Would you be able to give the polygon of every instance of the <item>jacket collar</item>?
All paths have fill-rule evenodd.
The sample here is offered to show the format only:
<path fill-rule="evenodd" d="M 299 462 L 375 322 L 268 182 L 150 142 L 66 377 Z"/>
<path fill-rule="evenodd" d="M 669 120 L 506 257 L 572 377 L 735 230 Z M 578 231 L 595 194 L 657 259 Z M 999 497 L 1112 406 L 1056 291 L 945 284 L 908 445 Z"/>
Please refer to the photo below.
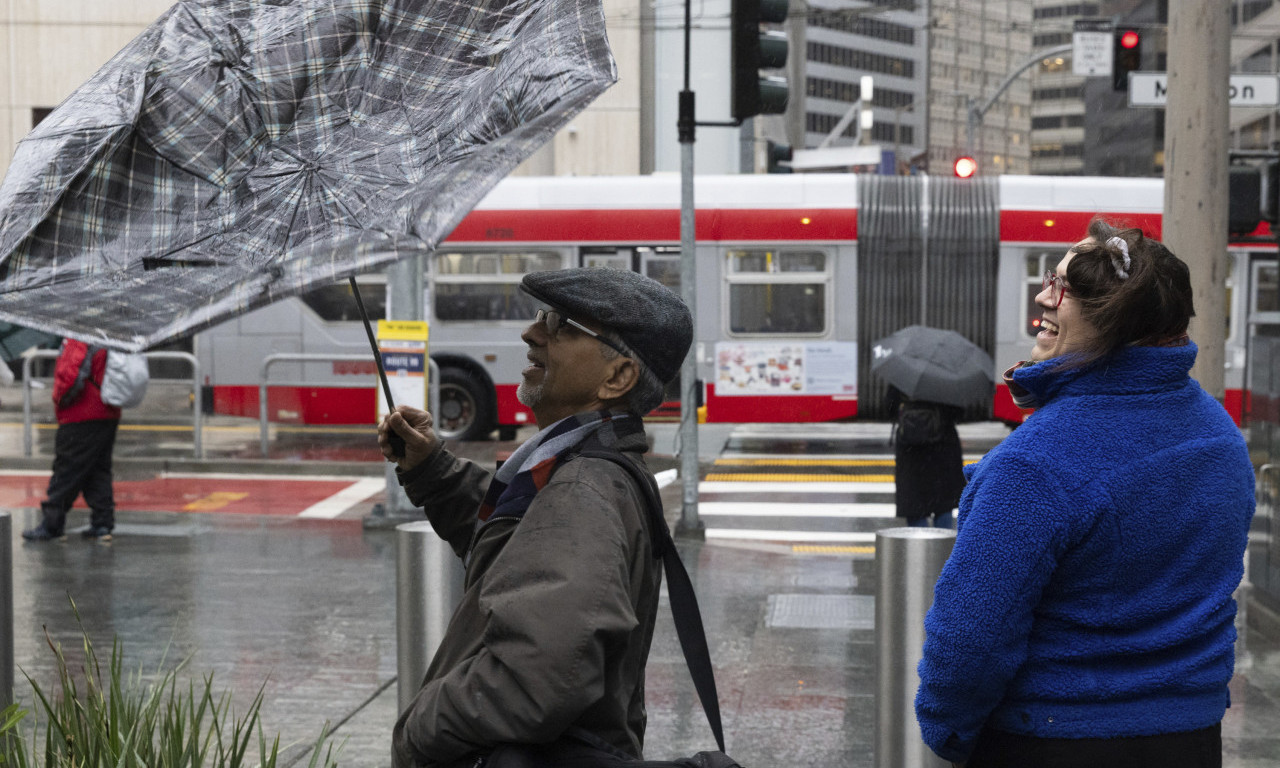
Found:
<path fill-rule="evenodd" d="M 1189 340 L 1185 345 L 1170 347 L 1139 346 L 1122 348 L 1102 359 L 1081 368 L 1060 369 L 1061 357 L 1017 368 L 1011 372 L 1012 381 L 1027 391 L 1037 405 L 1043 406 L 1059 395 L 1084 394 L 1139 394 L 1167 388 L 1186 381 L 1199 349 Z"/>

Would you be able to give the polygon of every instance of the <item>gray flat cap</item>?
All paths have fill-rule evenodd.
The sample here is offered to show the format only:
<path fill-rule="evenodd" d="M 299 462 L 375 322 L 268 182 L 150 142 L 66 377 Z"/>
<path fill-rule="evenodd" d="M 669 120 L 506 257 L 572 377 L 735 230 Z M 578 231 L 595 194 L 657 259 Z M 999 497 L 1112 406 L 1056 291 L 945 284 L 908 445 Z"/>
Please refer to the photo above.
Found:
<path fill-rule="evenodd" d="M 691 312 L 676 294 L 655 280 L 627 270 L 588 268 L 574 268 L 530 273 L 523 278 L 521 287 L 526 293 L 577 320 L 592 320 L 616 332 L 630 349 L 665 383 L 671 381 L 678 374 L 693 338 Z"/>

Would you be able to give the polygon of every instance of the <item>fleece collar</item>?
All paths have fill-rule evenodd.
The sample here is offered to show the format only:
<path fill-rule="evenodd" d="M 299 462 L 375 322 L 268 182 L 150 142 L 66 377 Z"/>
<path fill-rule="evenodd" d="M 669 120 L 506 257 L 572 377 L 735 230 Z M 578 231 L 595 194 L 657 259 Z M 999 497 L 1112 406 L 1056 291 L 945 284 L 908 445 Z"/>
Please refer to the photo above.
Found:
<path fill-rule="evenodd" d="M 1018 368 L 1011 373 L 1011 380 L 1028 392 L 1040 407 L 1063 394 L 1118 395 L 1139 394 L 1166 389 L 1184 383 L 1195 360 L 1199 348 L 1189 340 L 1185 345 L 1170 347 L 1139 346 L 1122 348 L 1102 359 L 1082 368 L 1058 369 L 1061 359 L 1053 359 Z"/>

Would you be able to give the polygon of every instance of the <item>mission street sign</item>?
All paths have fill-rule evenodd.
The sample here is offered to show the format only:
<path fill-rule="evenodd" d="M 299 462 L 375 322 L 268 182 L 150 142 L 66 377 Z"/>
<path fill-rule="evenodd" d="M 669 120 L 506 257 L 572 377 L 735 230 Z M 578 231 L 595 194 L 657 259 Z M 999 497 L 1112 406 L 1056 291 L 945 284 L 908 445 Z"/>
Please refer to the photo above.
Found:
<path fill-rule="evenodd" d="M 1280 75 L 1239 75 L 1233 74 L 1229 76 L 1228 97 L 1230 107 L 1280 107 Z M 1129 77 L 1129 107 L 1166 107 L 1168 82 L 1167 73 L 1153 72 L 1130 72 Z"/>

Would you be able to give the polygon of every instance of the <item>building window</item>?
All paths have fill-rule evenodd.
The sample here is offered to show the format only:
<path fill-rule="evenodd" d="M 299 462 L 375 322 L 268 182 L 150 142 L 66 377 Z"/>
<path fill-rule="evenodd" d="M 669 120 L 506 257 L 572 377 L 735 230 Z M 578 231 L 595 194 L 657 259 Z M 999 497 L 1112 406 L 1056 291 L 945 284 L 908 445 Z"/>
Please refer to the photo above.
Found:
<path fill-rule="evenodd" d="M 1055 6 L 1034 8 L 1034 20 L 1044 19 L 1085 16 L 1097 16 L 1099 12 L 1099 3 L 1073 3 Z"/>
<path fill-rule="evenodd" d="M 844 10 L 822 9 L 813 8 L 810 12 L 809 21 L 812 26 L 829 29 L 905 45 L 915 45 L 915 29 L 908 26 L 862 16 L 851 16 L 849 11 Z"/>
<path fill-rule="evenodd" d="M 829 64 L 873 73 L 886 74 L 913 79 L 915 62 L 910 59 L 883 55 L 861 50 L 811 41 L 807 43 L 807 61 Z"/>
<path fill-rule="evenodd" d="M 852 103 L 860 98 L 860 83 L 839 81 L 824 78 L 808 77 L 806 81 L 806 92 L 808 96 Z M 873 93 L 872 106 L 887 108 L 899 108 L 908 106 L 914 102 L 914 93 L 880 87 L 876 87 Z"/>
<path fill-rule="evenodd" d="M 434 294 L 433 308 L 435 317 L 444 321 L 532 320 L 540 303 L 519 289 L 521 280 L 528 272 L 559 269 L 563 266 L 561 253 L 553 251 L 485 251 L 463 252 L 440 252 L 435 259 Z"/>
<path fill-rule="evenodd" d="M 1056 46 L 1074 42 L 1072 32 L 1064 31 L 1062 32 L 1043 33 L 1034 35 L 1033 40 L 1033 48 L 1039 48 Z"/>
<path fill-rule="evenodd" d="M 826 332 L 828 311 L 827 304 L 831 279 L 830 261 L 822 251 L 791 251 L 749 249 L 726 251 L 726 279 L 728 286 L 728 327 L 730 335 L 784 335 L 817 336 Z"/>
<path fill-rule="evenodd" d="M 1083 99 L 1083 85 L 1079 86 L 1035 89 L 1032 93 L 1033 100 Z"/>

